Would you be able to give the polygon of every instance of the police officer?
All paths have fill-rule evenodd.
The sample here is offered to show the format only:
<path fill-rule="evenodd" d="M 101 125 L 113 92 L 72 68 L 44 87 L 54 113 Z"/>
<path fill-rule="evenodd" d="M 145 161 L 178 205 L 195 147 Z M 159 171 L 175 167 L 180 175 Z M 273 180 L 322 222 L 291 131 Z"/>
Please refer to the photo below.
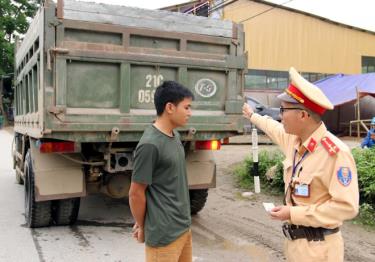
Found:
<path fill-rule="evenodd" d="M 279 145 L 286 157 L 284 161 L 285 203 L 272 209 L 270 213 L 272 219 L 285 221 L 282 227 L 283 232 L 286 238 L 285 245 L 285 255 L 288 261 L 343 261 L 344 253 L 343 239 L 339 228 L 345 220 L 351 219 L 358 214 L 359 198 L 356 166 L 350 150 L 342 141 L 328 131 L 321 118 L 325 111 L 333 109 L 333 105 L 319 88 L 306 80 L 292 67 L 289 72 L 291 83 L 284 93 L 278 96 L 281 101 L 280 113 L 282 118 L 282 124 L 266 116 L 261 116 L 255 112 L 245 103 L 243 107 L 244 117 L 248 119 L 267 134 L 275 143 Z"/>
<path fill-rule="evenodd" d="M 375 145 L 375 117 L 373 117 L 371 121 L 370 129 L 367 133 L 366 137 L 363 140 L 361 144 L 361 147 L 364 148 L 369 148 Z"/>

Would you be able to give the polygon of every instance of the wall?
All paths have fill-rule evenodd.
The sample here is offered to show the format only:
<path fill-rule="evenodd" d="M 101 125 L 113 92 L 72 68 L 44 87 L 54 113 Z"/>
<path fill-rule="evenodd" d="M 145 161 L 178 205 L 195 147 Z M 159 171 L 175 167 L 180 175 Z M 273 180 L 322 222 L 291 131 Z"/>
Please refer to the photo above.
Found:
<path fill-rule="evenodd" d="M 248 67 L 252 69 L 261 69 L 287 71 L 290 66 L 294 66 L 298 71 L 326 73 L 330 74 L 341 73 L 350 74 L 361 73 L 361 56 L 375 56 L 375 34 L 364 32 L 324 21 L 320 19 L 306 15 L 278 8 L 275 8 L 270 11 L 244 22 L 244 26 L 246 39 L 246 49 L 249 53 L 248 62 Z M 268 5 L 247 0 L 240 0 L 224 8 L 224 18 L 237 22 L 263 12 L 272 7 Z"/>

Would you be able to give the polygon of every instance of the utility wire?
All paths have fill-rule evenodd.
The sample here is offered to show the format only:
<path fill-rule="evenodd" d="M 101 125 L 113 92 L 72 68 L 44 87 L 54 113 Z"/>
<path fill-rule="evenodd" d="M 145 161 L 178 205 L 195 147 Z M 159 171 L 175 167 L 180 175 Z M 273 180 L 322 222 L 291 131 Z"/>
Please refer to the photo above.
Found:
<path fill-rule="evenodd" d="M 242 23 L 249 20 L 259 16 L 272 10 L 280 6 L 282 6 L 291 2 L 295 0 L 290 0 L 288 1 L 287 1 L 283 3 L 279 4 L 276 6 L 270 8 L 264 11 L 254 15 L 238 22 L 238 23 Z"/>
<path fill-rule="evenodd" d="M 238 0 L 226 0 L 222 2 L 213 6 L 209 9 L 209 14 L 210 14 L 215 11 L 224 7 L 237 1 Z"/>

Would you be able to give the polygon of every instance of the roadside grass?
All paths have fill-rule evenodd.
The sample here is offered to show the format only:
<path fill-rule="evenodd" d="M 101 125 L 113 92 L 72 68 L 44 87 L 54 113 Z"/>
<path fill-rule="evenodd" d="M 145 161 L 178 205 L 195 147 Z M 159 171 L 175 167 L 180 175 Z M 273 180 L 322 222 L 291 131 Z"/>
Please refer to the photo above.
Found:
<path fill-rule="evenodd" d="M 375 209 L 370 205 L 366 203 L 362 203 L 364 204 L 361 204 L 359 213 L 358 215 L 353 221 L 354 224 L 357 224 L 365 226 L 368 229 L 375 230 Z"/>
<path fill-rule="evenodd" d="M 355 219 L 351 220 L 353 224 L 362 225 L 368 229 L 375 230 L 375 204 L 373 201 L 375 194 L 375 165 L 375 148 L 370 152 L 364 152 L 357 149 L 353 149 L 353 155 L 356 161 L 358 171 L 361 202 L 359 215 Z M 277 196 L 282 196 L 284 191 L 283 172 L 282 161 L 284 158 L 283 154 L 278 150 L 273 151 L 259 151 L 259 173 L 262 193 Z M 243 162 L 233 166 L 233 171 L 235 178 L 235 182 L 237 187 L 243 190 L 251 191 L 254 187 L 254 181 L 252 173 L 253 162 L 251 157 L 249 156 Z M 275 165 L 274 175 L 272 179 L 266 179 L 266 172 Z M 243 197 L 239 194 L 238 199 Z"/>
<path fill-rule="evenodd" d="M 284 186 L 283 179 L 282 175 L 283 169 L 281 161 L 282 161 L 283 157 L 282 153 L 277 150 L 272 152 L 268 151 L 260 151 L 259 156 L 259 165 L 258 169 L 260 181 L 261 189 L 264 193 L 277 196 L 283 196 Z M 241 163 L 236 165 L 234 169 L 235 178 L 236 186 L 242 189 L 249 190 L 254 189 L 254 181 L 252 173 L 253 167 L 252 158 L 248 157 Z M 268 170 L 275 165 L 275 169 L 276 168 L 274 176 L 272 180 L 268 180 L 265 175 Z"/>

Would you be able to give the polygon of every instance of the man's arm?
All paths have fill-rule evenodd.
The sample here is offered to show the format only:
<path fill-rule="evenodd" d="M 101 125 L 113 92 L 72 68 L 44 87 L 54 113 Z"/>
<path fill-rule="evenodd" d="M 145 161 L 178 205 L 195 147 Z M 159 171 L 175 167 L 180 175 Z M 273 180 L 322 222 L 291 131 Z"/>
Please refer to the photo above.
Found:
<path fill-rule="evenodd" d="M 371 137 L 370 138 L 371 134 L 370 131 L 368 131 L 365 138 L 363 140 L 361 144 L 361 146 L 363 149 L 366 145 L 367 148 L 370 141 Z"/>
<path fill-rule="evenodd" d="M 131 212 L 134 218 L 136 223 L 134 228 L 135 232 L 134 231 L 134 236 L 140 243 L 144 242 L 144 224 L 146 208 L 146 198 L 145 191 L 148 185 L 135 182 L 132 182 L 130 187 L 129 196 L 129 201 Z"/>
<path fill-rule="evenodd" d="M 155 145 L 149 144 L 142 144 L 137 147 L 135 152 L 134 163 L 134 167 L 132 176 L 132 180 L 129 192 L 129 201 L 132 214 L 136 222 L 133 229 L 133 235 L 137 240 L 139 242 L 144 243 L 144 234 L 143 232 L 145 220 L 146 204 L 146 190 L 147 186 L 152 184 L 152 178 L 155 166 L 157 162 L 158 156 L 158 151 Z"/>
<path fill-rule="evenodd" d="M 144 224 L 145 215 L 146 207 L 146 198 L 145 191 L 148 185 L 139 183 L 133 182 L 132 181 L 129 193 L 129 200 L 131 211 L 132 214 L 138 226 L 143 228 Z"/>
<path fill-rule="evenodd" d="M 268 117 L 262 116 L 254 112 L 252 108 L 246 103 L 243 106 L 243 116 L 248 119 L 251 123 L 255 124 L 255 125 L 269 136 L 273 142 L 279 145 L 285 155 L 287 150 L 293 142 L 295 136 L 286 133 L 282 124 Z"/>

